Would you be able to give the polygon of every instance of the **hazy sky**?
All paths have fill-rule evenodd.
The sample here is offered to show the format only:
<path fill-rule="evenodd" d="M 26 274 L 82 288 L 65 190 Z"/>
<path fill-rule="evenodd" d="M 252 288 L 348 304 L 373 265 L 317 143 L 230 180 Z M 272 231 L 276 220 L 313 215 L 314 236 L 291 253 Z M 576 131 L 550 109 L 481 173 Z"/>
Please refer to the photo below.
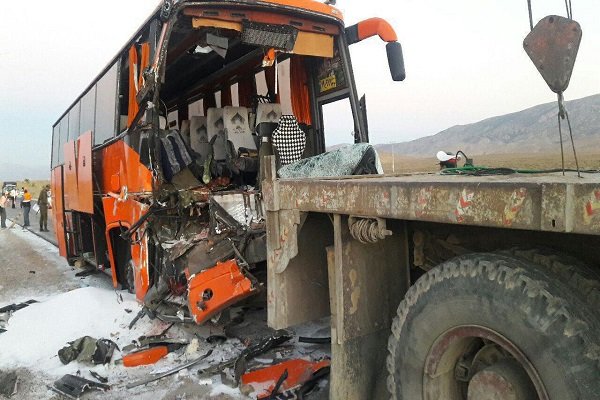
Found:
<path fill-rule="evenodd" d="M 395 27 L 404 50 L 407 78 L 405 82 L 392 83 L 388 70 L 384 44 L 375 38 L 353 45 L 352 56 L 359 92 L 367 95 L 371 141 L 377 143 L 407 140 L 435 133 L 452 125 L 471 123 L 487 117 L 515 111 L 555 99 L 522 49 L 522 41 L 529 30 L 526 0 L 481 1 L 477 0 L 338 0 L 338 7 L 344 11 L 348 25 L 373 16 L 384 17 Z M 13 164 L 50 166 L 51 126 L 115 54 L 157 5 L 155 0 L 116 0 L 92 1 L 57 0 L 49 1 L 34 0 L 27 2 L 5 2 L 0 30 L 0 146 L 3 161 Z M 574 18 L 582 24 L 583 40 L 566 99 L 573 99 L 600 92 L 600 2 L 596 0 L 572 0 Z M 549 14 L 565 15 L 564 0 L 533 0 L 534 22 Z M 340 124 L 338 131 L 327 140 L 328 144 L 351 141 L 349 129 Z M 339 113 L 336 106 L 331 106 L 333 115 Z"/>

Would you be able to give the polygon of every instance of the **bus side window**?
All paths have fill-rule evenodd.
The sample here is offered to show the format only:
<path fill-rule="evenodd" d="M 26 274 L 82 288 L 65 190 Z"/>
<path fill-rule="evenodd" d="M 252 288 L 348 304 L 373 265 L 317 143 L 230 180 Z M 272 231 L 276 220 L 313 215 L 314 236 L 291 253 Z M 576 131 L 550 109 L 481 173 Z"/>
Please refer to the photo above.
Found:
<path fill-rule="evenodd" d="M 95 118 L 96 96 L 96 87 L 95 85 L 85 94 L 84 94 L 80 101 L 80 115 L 79 130 L 80 134 L 84 132 L 91 131 L 95 132 Z"/>
<path fill-rule="evenodd" d="M 82 132 L 80 130 L 80 111 L 81 103 L 77 102 L 71 109 L 69 112 L 68 123 L 68 140 L 74 140 L 78 138 Z"/>
<path fill-rule="evenodd" d="M 68 129 L 69 123 L 68 118 L 68 114 L 61 119 L 60 124 L 60 144 L 58 150 L 58 163 L 61 164 L 64 162 L 64 144 L 67 143 L 68 139 Z"/>
<path fill-rule="evenodd" d="M 127 129 L 128 120 L 129 98 L 129 82 L 130 78 L 129 69 L 129 58 L 128 54 L 121 57 L 120 64 L 118 94 L 118 114 L 119 116 L 117 133 L 120 133 Z"/>
<path fill-rule="evenodd" d="M 59 159 L 59 149 L 61 148 L 60 143 L 60 125 L 56 124 L 53 128 L 52 142 L 52 146 L 51 167 L 53 168 L 59 165 L 60 164 Z"/>
<path fill-rule="evenodd" d="M 115 135 L 116 128 L 117 98 L 117 85 L 118 63 L 115 63 L 104 75 L 97 83 L 95 125 L 94 145 L 101 144 Z"/>

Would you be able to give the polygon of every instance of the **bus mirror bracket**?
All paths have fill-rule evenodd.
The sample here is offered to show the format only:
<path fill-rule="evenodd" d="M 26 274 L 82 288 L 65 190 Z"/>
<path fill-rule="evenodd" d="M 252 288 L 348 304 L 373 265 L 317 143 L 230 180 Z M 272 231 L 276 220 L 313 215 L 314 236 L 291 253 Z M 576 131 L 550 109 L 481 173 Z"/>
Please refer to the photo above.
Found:
<path fill-rule="evenodd" d="M 371 18 L 362 21 L 345 29 L 345 34 L 348 46 L 374 36 L 379 36 L 379 38 L 387 43 L 386 48 L 389 66 L 393 81 L 403 81 L 405 78 L 405 72 L 402 48 L 398 41 L 397 36 L 392 26 L 386 20 L 379 18 Z"/>

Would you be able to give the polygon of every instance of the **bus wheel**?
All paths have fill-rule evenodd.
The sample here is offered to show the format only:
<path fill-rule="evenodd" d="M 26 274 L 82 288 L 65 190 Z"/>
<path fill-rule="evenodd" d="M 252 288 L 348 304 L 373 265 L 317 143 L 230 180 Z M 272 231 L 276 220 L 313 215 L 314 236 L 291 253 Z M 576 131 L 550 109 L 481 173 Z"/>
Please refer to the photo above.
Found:
<path fill-rule="evenodd" d="M 600 391 L 600 322 L 595 311 L 574 294 L 572 289 L 544 271 L 539 265 L 496 254 L 469 254 L 443 263 L 422 276 L 407 293 L 397 311 L 388 345 L 388 387 L 392 399 L 504 400 L 593 399 Z"/>
<path fill-rule="evenodd" d="M 127 262 L 126 267 L 126 281 L 127 289 L 129 293 L 135 293 L 135 273 L 134 269 L 135 267 L 133 262 L 131 259 Z"/>

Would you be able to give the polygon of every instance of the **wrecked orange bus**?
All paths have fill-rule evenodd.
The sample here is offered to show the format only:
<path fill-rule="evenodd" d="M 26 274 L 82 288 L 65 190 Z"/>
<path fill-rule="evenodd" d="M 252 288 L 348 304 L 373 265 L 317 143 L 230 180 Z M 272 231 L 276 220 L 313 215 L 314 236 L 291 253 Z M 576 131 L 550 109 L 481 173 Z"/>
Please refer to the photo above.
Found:
<path fill-rule="evenodd" d="M 259 292 L 266 292 L 269 326 L 279 330 L 324 317 L 331 323 L 331 364 L 330 399 L 562 399 L 594 399 L 600 391 L 600 321 L 598 317 L 600 282 L 597 252 L 600 236 L 600 178 L 597 171 L 524 171 L 467 166 L 444 170 L 439 174 L 381 175 L 376 153 L 368 143 L 365 102 L 357 95 L 348 46 L 374 35 L 385 41 L 392 80 L 404 80 L 403 56 L 394 31 L 384 20 L 372 18 L 346 28 L 339 10 L 329 4 L 308 0 L 165 1 L 53 126 L 52 171 L 53 214 L 61 254 L 72 263 L 88 264 L 111 274 L 115 286 L 133 290 L 147 315 L 169 321 L 205 323 L 230 305 Z M 552 15 L 540 21 L 525 44 L 539 70 L 569 79 L 581 30 L 573 20 Z M 324 115 L 327 104 L 340 101 L 347 103 L 356 144 L 326 153 L 325 136 L 332 131 Z"/>
<path fill-rule="evenodd" d="M 144 311 L 164 320 L 202 323 L 232 304 L 259 291 L 266 266 L 266 232 L 259 178 L 265 174 L 260 162 L 264 155 L 276 154 L 278 165 L 287 165 L 325 152 L 323 105 L 336 101 L 345 101 L 352 112 L 356 143 L 368 142 L 364 102 L 357 97 L 349 54 L 349 45 L 375 35 L 387 43 L 387 54 L 393 80 L 405 79 L 401 50 L 393 29 L 382 19 L 370 19 L 345 29 L 341 12 L 331 5 L 309 0 L 213 1 L 167 1 L 163 2 L 53 126 L 52 155 L 52 181 L 53 213 L 60 253 L 71 263 L 87 264 L 110 274 L 115 287 L 131 290 L 144 305 Z M 350 173 L 378 172 L 373 149 L 358 147 L 360 158 Z"/>

